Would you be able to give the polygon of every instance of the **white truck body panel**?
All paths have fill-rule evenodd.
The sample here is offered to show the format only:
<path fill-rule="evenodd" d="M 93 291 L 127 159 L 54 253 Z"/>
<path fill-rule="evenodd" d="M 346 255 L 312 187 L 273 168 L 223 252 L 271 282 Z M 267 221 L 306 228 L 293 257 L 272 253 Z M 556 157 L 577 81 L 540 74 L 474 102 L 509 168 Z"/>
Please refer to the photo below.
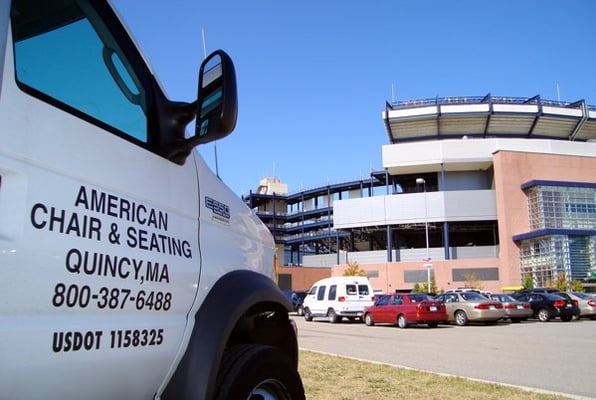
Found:
<path fill-rule="evenodd" d="M 104 385 L 108 382 L 121 394 L 121 387 L 142 388 L 146 393 L 127 393 L 132 398 L 153 395 L 178 350 L 186 326 L 186 317 L 194 300 L 200 272 L 200 257 L 198 245 L 198 187 L 188 182 L 197 182 L 196 168 L 190 163 L 181 167 L 164 160 L 94 126 L 22 93 L 10 79 L 4 79 L 0 104 L 1 131 L 16 133 L 3 136 L 0 150 L 1 200 L 17 206 L 0 208 L 0 242 L 2 257 L 0 272 L 2 325 L 16 328 L 13 335 L 8 331 L 2 333 L 0 343 L 0 386 L 5 390 L 14 387 L 30 389 L 23 398 L 34 398 L 38 387 L 59 387 L 67 392 L 54 391 L 65 399 L 75 396 L 67 391 L 78 387 L 64 383 L 84 382 L 90 399 L 97 393 L 105 399 Z M 91 299 L 86 307 L 53 306 L 52 300 L 58 284 L 64 284 L 74 300 L 74 292 L 89 287 Z M 119 348 L 116 342 L 122 334 L 117 330 L 148 330 L 148 344 L 162 332 L 163 340 L 159 346 Z M 133 313 L 140 292 L 173 294 L 169 310 L 153 311 L 145 307 Z M 103 289 L 130 289 L 129 300 L 113 309 L 102 304 Z M 63 335 L 84 335 L 87 345 L 72 350 Z M 188 254 L 172 254 L 167 242 L 180 242 Z M 9 46 L 5 64 L 5 76 L 12 76 L 12 50 Z M 93 192 L 104 197 L 103 212 L 96 210 L 92 200 Z M 146 381 L 146 385 L 129 385 L 131 371 L 138 370 L 136 379 Z M 133 353 L 142 353 L 148 368 L 134 368 L 139 359 Z M 136 212 L 123 210 L 119 201 L 144 210 Z M 107 258 L 118 264 L 116 273 L 110 272 Z M 185 188 L 185 196 L 176 196 L 175 188 Z M 157 247 L 150 251 L 150 237 L 156 238 Z M 125 316 L 116 326 L 112 322 L 119 314 Z M 16 309 L 13 299 L 26 298 Z M 116 352 L 121 359 L 117 364 L 110 359 Z M 67 143 L 85 143 L 74 149 Z M 151 221 L 150 209 L 159 217 Z M 61 131 L 60 141 L 55 138 L 56 131 Z M 106 153 L 113 162 L 105 163 Z M 113 207 L 108 206 L 109 199 L 114 199 Z M 54 367 L 48 371 L 48 359 Z M 31 112 L 36 119 L 26 117 Z M 135 222 L 139 217 L 146 223 Z"/>
<path fill-rule="evenodd" d="M 14 57 L 6 1 L 0 5 L 0 51 L 3 49 L 0 84 L 0 398 L 15 399 L 116 399 L 153 398 L 163 390 L 183 355 L 194 327 L 194 315 L 213 286 L 226 272 L 244 268 L 273 278 L 274 243 L 268 230 L 237 196 L 211 172 L 195 150 L 184 165 L 179 165 L 22 91 L 15 82 Z"/>

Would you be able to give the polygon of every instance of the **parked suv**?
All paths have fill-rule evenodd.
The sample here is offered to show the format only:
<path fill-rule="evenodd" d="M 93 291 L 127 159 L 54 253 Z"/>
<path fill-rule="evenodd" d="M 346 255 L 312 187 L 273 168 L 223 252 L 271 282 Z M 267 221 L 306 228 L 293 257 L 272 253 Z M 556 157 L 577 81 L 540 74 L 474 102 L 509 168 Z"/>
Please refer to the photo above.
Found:
<path fill-rule="evenodd" d="M 307 291 L 301 290 L 288 290 L 284 292 L 285 295 L 292 304 L 292 311 L 296 313 L 296 314 L 300 316 L 304 315 L 303 304 L 304 299 L 307 295 Z"/>
<path fill-rule="evenodd" d="M 326 278 L 316 282 L 309 291 L 303 303 L 305 320 L 310 321 L 316 317 L 326 318 L 332 323 L 340 322 L 344 316 L 351 320 L 362 318 L 364 308 L 374 304 L 374 293 L 371 285 L 367 277 L 349 276 Z"/>
<path fill-rule="evenodd" d="M 517 292 L 512 295 L 512 297 L 519 301 L 529 302 L 533 311 L 533 317 L 542 322 L 547 322 L 553 318 L 559 317 L 563 321 L 567 322 L 572 320 L 575 317 L 579 316 L 580 312 L 580 308 L 570 300 L 560 296 L 555 293 L 541 293 L 527 292 Z"/>

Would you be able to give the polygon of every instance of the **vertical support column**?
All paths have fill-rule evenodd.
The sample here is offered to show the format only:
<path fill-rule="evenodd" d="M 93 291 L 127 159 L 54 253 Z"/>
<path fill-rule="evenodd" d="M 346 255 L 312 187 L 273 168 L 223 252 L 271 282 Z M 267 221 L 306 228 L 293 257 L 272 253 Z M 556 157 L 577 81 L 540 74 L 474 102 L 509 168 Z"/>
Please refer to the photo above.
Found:
<path fill-rule="evenodd" d="M 336 244 L 337 264 L 340 264 L 340 239 L 339 230 L 337 230 L 336 233 Z"/>
<path fill-rule="evenodd" d="M 450 258 L 450 241 L 449 228 L 449 224 L 446 220 L 443 224 L 443 232 L 444 252 L 445 260 L 449 260 Z"/>
<path fill-rule="evenodd" d="M 392 262 L 392 230 L 390 225 L 387 225 L 386 230 L 387 250 L 387 262 Z"/>

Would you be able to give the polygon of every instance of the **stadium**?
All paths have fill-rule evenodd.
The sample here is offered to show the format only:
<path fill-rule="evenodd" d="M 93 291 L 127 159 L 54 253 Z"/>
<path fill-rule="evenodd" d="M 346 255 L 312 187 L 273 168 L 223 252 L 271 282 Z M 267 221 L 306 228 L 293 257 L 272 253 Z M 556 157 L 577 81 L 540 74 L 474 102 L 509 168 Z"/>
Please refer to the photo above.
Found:
<path fill-rule="evenodd" d="M 441 291 L 466 286 L 472 281 L 483 289 L 495 292 L 521 286 L 530 279 L 534 286 L 543 286 L 563 275 L 567 280 L 581 282 L 586 291 L 596 292 L 596 108 L 582 101 L 570 102 L 544 100 L 539 96 L 525 98 L 486 96 L 476 97 L 443 97 L 387 103 L 381 115 L 389 142 L 381 148 L 383 170 L 371 172 L 370 177 L 289 193 L 284 183 L 274 178 L 264 179 L 257 190 L 243 198 L 268 226 L 278 246 L 280 288 L 306 289 L 319 276 L 340 275 L 348 264 L 355 263 L 366 272 L 376 289 L 389 292 L 431 283 Z"/>

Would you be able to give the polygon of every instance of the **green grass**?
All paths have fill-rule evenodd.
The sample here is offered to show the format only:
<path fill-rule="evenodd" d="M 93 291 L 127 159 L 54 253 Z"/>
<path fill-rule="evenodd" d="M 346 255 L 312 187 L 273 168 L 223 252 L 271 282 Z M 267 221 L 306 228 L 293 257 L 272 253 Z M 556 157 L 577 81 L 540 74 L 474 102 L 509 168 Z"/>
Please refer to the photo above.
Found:
<path fill-rule="evenodd" d="M 465 399 L 486 400 L 516 399 L 529 400 L 541 400 L 566 399 L 563 397 L 523 390 L 498 384 L 484 383 L 463 378 L 445 376 L 386 365 L 354 360 L 346 358 L 307 351 L 300 351 L 300 364 L 299 368 L 308 400 L 355 400 L 415 399 L 460 400 Z"/>

